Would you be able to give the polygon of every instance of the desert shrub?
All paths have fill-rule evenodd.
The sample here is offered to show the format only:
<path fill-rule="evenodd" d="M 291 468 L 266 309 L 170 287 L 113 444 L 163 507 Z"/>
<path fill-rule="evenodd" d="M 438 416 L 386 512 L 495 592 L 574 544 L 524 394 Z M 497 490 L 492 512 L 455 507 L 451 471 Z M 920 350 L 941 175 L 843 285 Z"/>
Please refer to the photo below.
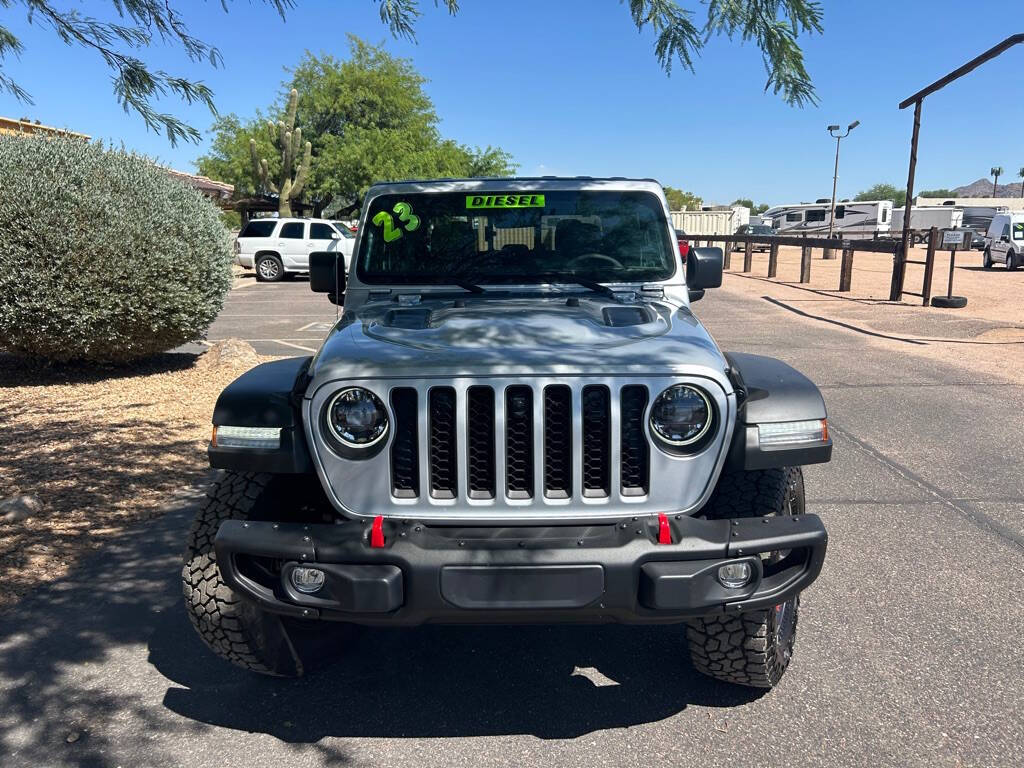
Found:
<path fill-rule="evenodd" d="M 220 309 L 231 282 L 231 242 L 216 207 L 195 190 L 178 181 L 145 157 L 76 139 L 0 136 L 0 350 L 55 361 L 124 362 L 167 350 L 203 336 Z"/>

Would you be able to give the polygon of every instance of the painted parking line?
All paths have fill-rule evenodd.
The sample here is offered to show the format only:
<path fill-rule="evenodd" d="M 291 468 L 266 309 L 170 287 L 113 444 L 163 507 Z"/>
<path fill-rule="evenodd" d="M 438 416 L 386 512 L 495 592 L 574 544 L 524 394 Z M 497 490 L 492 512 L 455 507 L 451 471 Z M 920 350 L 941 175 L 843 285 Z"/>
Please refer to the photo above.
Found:
<path fill-rule="evenodd" d="M 300 345 L 288 342 L 278 339 L 272 339 L 273 342 L 289 347 L 313 353 L 317 351 L 315 348 Z"/>
<path fill-rule="evenodd" d="M 298 338 L 290 337 L 286 339 L 274 338 L 247 338 L 230 336 L 232 337 L 210 337 L 210 341 L 217 341 L 224 340 L 228 338 L 243 338 L 244 341 L 265 343 L 268 342 L 279 342 L 286 341 L 294 343 L 297 342 L 306 342 L 318 344 L 324 341 L 322 337 L 307 338 L 303 337 Z"/>
<path fill-rule="evenodd" d="M 334 325 L 334 322 L 312 322 L 298 329 L 299 332 L 314 331 L 326 332 L 331 330 Z"/>

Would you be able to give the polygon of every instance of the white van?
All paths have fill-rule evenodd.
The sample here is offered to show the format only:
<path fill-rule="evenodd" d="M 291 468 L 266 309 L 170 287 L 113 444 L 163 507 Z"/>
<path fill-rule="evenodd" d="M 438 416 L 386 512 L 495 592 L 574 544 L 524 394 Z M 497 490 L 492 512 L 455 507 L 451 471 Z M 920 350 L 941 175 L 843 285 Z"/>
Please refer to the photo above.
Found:
<path fill-rule="evenodd" d="M 1002 263 L 1011 271 L 1024 264 L 1024 211 L 1012 211 L 1005 213 L 999 213 L 994 216 L 990 225 L 985 239 L 986 243 L 983 260 L 984 268 L 990 268 L 994 262 Z"/>
<path fill-rule="evenodd" d="M 279 281 L 289 274 L 308 272 L 310 252 L 341 250 L 348 271 L 354 248 L 355 235 L 344 227 L 324 219 L 270 218 L 251 219 L 244 225 L 235 242 L 235 263 L 248 269 L 255 268 L 257 280 L 269 282 Z"/>

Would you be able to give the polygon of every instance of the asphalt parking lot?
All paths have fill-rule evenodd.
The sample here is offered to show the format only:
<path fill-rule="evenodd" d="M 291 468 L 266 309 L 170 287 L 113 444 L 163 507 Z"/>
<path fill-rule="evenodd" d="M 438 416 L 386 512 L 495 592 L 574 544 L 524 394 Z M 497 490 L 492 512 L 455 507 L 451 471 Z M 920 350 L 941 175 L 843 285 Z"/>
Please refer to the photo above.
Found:
<path fill-rule="evenodd" d="M 73 569 L 68 578 L 37 591 L 0 619 L 0 765 L 15 766 L 271 765 L 308 766 L 684 766 L 1019 766 L 1024 764 L 1022 633 L 1024 626 L 1024 383 L 1009 384 L 876 344 L 862 334 L 801 318 L 756 298 L 721 289 L 694 307 L 724 348 L 780 356 L 817 380 L 826 397 L 835 444 L 834 462 L 806 470 L 809 509 L 823 516 L 830 531 L 829 553 L 821 579 L 804 595 L 795 658 L 781 686 L 768 694 L 714 684 L 690 669 L 679 627 L 426 627 L 410 630 L 356 629 L 344 636 L 339 659 L 298 682 L 256 678 L 217 660 L 200 645 L 183 612 L 177 574 L 192 502 L 181 502 L 164 517 L 137 527 Z M 301 282 L 236 288 L 210 337 L 243 336 L 263 354 L 303 354 L 315 345 L 336 309 Z"/>
<path fill-rule="evenodd" d="M 255 280 L 254 273 L 250 272 L 235 280 L 236 287 L 229 293 L 223 309 L 208 333 L 208 342 L 231 337 L 244 339 L 251 343 L 259 355 L 289 356 L 313 353 L 335 321 L 337 308 L 320 295 L 311 294 L 307 276 L 296 276 L 280 283 L 260 283 Z M 196 345 L 189 345 L 189 349 L 201 351 Z"/>

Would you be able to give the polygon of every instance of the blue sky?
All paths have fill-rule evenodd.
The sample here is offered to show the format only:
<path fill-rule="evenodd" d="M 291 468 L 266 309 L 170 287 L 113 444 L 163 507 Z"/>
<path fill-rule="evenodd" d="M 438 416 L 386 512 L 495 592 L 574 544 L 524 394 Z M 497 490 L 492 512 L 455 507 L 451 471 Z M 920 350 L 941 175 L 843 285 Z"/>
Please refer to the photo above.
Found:
<path fill-rule="evenodd" d="M 257 0 L 235 0 L 225 15 L 217 2 L 181 1 L 193 33 L 220 48 L 226 62 L 222 69 L 190 63 L 179 49 L 156 46 L 145 55 L 152 66 L 204 80 L 214 90 L 219 110 L 247 116 L 272 101 L 286 72 L 307 50 L 345 55 L 347 32 L 385 45 L 395 54 L 411 58 L 425 76 L 446 136 L 471 145 L 498 144 L 513 153 L 522 173 L 651 176 L 719 203 L 742 196 L 774 204 L 830 196 L 834 144 L 824 126 L 859 119 L 861 124 L 843 144 L 838 195 L 846 198 L 876 182 L 905 183 L 912 112 L 896 108 L 899 101 L 1017 30 L 1021 0 L 989 0 L 969 4 L 947 0 L 825 0 L 824 36 L 803 37 L 804 52 L 821 101 L 819 107 L 791 108 L 763 90 L 765 75 L 757 47 L 715 38 L 698 61 L 695 75 L 678 68 L 667 78 L 654 60 L 652 32 L 636 33 L 625 7 L 615 0 L 465 0 L 454 19 L 424 0 L 416 44 L 391 39 L 379 19 L 376 2 L 301 0 L 285 21 Z M 0 115 L 31 118 L 118 142 L 186 171 L 204 151 L 212 118 L 205 109 L 168 101 L 162 106 L 204 130 L 204 144 L 170 147 L 165 138 L 148 131 L 136 115 L 123 113 L 111 92 L 109 72 L 93 53 L 64 45 L 38 24 L 29 25 L 19 6 L 0 11 L 0 21 L 24 40 L 26 53 L 2 65 L 36 100 L 30 107 L 0 94 Z M 1004 165 L 1010 182 L 1024 163 L 1022 78 L 1024 49 L 1022 45 L 925 101 L 917 189 L 960 185 L 986 175 L 992 165 Z M 100 3 L 70 3 L 95 14 Z M 684 7 L 704 10 L 698 0 L 679 0 Z"/>

